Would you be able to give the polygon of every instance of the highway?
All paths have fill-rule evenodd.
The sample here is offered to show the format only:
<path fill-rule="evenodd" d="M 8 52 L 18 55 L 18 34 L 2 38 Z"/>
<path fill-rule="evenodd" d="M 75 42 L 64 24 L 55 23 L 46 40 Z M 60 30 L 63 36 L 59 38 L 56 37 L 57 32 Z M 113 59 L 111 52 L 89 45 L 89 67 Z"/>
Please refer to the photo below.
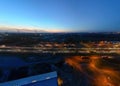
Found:
<path fill-rule="evenodd" d="M 92 53 L 96 53 L 101 54 L 102 53 L 106 53 L 110 54 L 111 53 L 120 54 L 120 48 L 64 48 L 66 47 L 60 48 L 56 48 L 50 47 L 52 48 L 46 47 L 3 47 L 5 48 L 1 47 L 0 48 L 0 52 L 21 52 L 26 53 L 26 52 L 30 53 L 28 52 L 33 53 L 55 53 L 53 54 L 60 53 L 69 53 L 67 54 L 72 53 L 83 53 L 87 54 Z"/>

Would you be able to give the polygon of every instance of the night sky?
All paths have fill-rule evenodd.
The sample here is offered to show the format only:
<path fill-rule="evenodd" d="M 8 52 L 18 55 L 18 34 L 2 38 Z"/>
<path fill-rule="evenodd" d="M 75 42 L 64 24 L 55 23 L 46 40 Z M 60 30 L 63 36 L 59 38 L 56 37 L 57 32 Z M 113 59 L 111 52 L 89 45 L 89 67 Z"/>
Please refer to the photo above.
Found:
<path fill-rule="evenodd" d="M 20 26 L 25 27 L 33 27 L 38 28 L 42 30 L 49 31 L 54 31 L 58 32 L 62 31 L 75 32 L 103 32 L 120 31 L 120 0 L 0 0 L 0 25 L 3 26 L 7 26 L 12 27 L 12 26 L 16 27 L 16 28 Z"/>

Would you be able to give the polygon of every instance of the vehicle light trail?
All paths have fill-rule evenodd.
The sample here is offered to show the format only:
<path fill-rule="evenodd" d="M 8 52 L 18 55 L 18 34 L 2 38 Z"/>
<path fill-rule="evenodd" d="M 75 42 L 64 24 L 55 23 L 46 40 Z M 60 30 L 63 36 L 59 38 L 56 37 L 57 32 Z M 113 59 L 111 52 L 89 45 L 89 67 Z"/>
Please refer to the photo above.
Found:
<path fill-rule="evenodd" d="M 119 80 L 120 82 L 120 78 L 119 75 L 118 77 L 119 73 L 109 68 L 103 68 L 101 69 L 96 66 L 99 65 L 100 59 L 100 57 L 93 56 L 89 58 L 91 59 L 89 60 L 91 60 L 89 64 L 89 69 L 93 71 L 91 72 L 93 72 L 95 77 L 93 77 L 94 82 L 95 86 L 120 86 Z"/>
<path fill-rule="evenodd" d="M 98 68 L 103 65 L 101 64 L 100 63 L 102 58 L 98 56 L 90 56 L 89 58 L 89 62 L 87 63 L 81 63 L 84 62 L 84 58 L 83 60 L 81 56 L 72 56 L 74 57 L 66 58 L 65 61 L 66 63 L 74 69 L 72 70 L 75 70 L 79 71 L 79 72 L 84 74 L 91 82 L 90 83 L 95 86 L 120 86 L 120 82 L 119 84 L 120 81 L 119 72 L 118 72 L 114 70 L 109 67 L 105 68 L 106 67 L 102 68 Z M 83 68 L 85 67 L 92 72 L 92 75 L 89 75 L 88 71 L 87 71 Z M 82 65 L 85 64 L 85 66 Z"/>
<path fill-rule="evenodd" d="M 72 67 L 76 70 L 81 71 L 83 71 L 81 66 L 80 63 L 82 60 L 80 56 L 74 56 L 76 57 L 67 58 L 65 59 L 65 63 L 66 63 Z"/>

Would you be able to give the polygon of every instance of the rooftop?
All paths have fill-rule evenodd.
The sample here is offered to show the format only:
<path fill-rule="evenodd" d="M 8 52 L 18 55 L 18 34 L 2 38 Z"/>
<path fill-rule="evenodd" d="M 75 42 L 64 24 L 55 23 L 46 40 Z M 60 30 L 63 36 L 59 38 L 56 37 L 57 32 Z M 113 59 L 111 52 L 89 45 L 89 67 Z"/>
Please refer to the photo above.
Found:
<path fill-rule="evenodd" d="M 32 86 L 30 85 L 39 86 L 58 86 L 57 83 L 57 73 L 55 72 L 49 72 L 51 73 L 47 73 L 39 75 L 34 76 L 21 79 L 7 82 L 3 83 L 0 83 L 0 86 Z"/>

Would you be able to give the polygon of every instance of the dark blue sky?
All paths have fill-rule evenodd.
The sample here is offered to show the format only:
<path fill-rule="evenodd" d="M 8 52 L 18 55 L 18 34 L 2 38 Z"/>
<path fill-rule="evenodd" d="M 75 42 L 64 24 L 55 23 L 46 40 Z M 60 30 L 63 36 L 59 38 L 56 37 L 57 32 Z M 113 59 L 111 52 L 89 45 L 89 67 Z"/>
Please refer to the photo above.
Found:
<path fill-rule="evenodd" d="M 2 25 L 11 26 L 36 27 L 37 27 L 43 30 L 54 31 L 54 30 L 59 31 L 76 31 L 85 32 L 107 31 L 120 31 L 120 0 L 0 0 L 0 24 Z"/>

